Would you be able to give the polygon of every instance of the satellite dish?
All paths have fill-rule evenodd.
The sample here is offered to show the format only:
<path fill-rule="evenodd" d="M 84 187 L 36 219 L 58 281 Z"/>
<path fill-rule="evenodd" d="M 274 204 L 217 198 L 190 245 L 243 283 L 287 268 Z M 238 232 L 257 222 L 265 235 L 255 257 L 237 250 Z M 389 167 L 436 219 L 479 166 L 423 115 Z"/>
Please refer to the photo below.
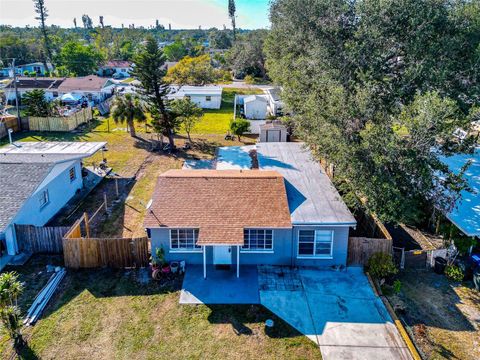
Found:
<path fill-rule="evenodd" d="M 151 200 L 153 199 L 150 199 L 147 204 L 146 207 L 147 210 L 150 209 L 151 206 L 153 201 Z"/>

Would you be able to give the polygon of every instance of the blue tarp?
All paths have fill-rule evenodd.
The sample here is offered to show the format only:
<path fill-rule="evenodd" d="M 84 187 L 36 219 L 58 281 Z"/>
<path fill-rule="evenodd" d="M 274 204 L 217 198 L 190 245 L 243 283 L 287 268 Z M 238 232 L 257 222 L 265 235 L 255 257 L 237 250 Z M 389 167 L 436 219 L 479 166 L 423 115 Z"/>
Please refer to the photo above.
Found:
<path fill-rule="evenodd" d="M 480 148 L 476 148 L 474 154 L 460 154 L 448 157 L 442 157 L 441 160 L 455 173 L 459 173 L 462 167 L 471 159 L 472 163 L 465 173 L 465 177 L 472 191 L 461 191 L 461 199 L 457 202 L 456 206 L 447 216 L 462 232 L 469 236 L 480 236 Z"/>

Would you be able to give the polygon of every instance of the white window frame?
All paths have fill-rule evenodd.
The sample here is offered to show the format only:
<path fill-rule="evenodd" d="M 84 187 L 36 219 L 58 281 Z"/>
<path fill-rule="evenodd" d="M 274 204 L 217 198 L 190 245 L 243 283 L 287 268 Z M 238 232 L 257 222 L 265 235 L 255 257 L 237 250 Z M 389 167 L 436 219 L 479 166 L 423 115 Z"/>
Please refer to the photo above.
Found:
<path fill-rule="evenodd" d="M 272 235 L 272 245 L 271 249 L 265 249 L 263 250 L 259 249 L 255 249 L 243 248 L 243 246 L 240 246 L 240 251 L 241 253 L 266 254 L 270 254 L 274 253 L 274 233 L 273 229 L 253 228 L 245 228 L 244 231 L 249 231 L 253 230 L 258 231 L 271 231 Z M 245 236 L 244 234 L 244 238 L 245 240 Z"/>
<path fill-rule="evenodd" d="M 177 232 L 177 237 L 180 230 L 190 230 L 194 231 L 194 244 L 195 246 L 198 239 L 198 234 L 199 230 L 196 228 L 175 228 L 169 230 L 169 251 L 172 253 L 200 253 L 203 251 L 201 245 L 197 248 L 173 248 L 172 245 L 172 232 Z M 195 231 L 196 233 L 196 238 L 195 235 Z"/>
<path fill-rule="evenodd" d="M 318 229 L 300 229 L 297 233 L 297 258 L 300 259 L 332 259 L 333 257 L 334 235 L 334 230 Z M 300 232 L 302 231 L 313 231 L 314 233 L 313 251 L 312 255 L 308 255 L 302 254 L 299 253 L 300 243 Z M 317 232 L 330 232 L 331 236 L 331 240 L 329 243 L 331 244 L 330 249 L 330 254 L 320 255 L 316 255 L 317 236 Z M 321 242 L 324 243 L 328 243 L 326 242 Z"/>
<path fill-rule="evenodd" d="M 71 183 L 75 181 L 77 179 L 76 170 L 75 166 L 74 166 L 69 169 L 69 178 Z M 73 172 L 73 176 L 72 178 L 72 174 Z"/>
<path fill-rule="evenodd" d="M 41 209 L 48 205 L 50 202 L 49 194 L 48 189 L 45 189 L 44 191 L 43 189 L 40 195 L 39 202 L 40 200 L 40 209 Z"/>

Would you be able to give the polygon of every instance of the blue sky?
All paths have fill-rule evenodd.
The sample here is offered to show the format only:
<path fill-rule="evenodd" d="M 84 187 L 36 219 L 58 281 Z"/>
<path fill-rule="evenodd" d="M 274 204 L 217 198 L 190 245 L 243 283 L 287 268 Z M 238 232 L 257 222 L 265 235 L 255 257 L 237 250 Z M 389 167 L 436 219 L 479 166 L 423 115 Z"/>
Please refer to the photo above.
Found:
<path fill-rule="evenodd" d="M 223 28 L 224 23 L 230 29 L 230 23 L 227 12 L 227 6 L 228 0 L 45 0 L 49 13 L 48 23 L 70 28 L 73 24 L 73 18 L 77 17 L 77 24 L 81 24 L 81 14 L 87 14 L 93 19 L 94 25 L 98 24 L 98 16 L 103 15 L 105 24 L 116 26 L 132 24 L 145 26 L 153 25 L 156 18 L 164 25 L 172 24 L 172 28 L 207 28 L 212 27 Z M 248 29 L 263 28 L 269 27 L 268 14 L 268 0 L 236 0 L 237 16 L 237 27 Z M 32 25 L 37 25 L 32 0 L 0 0 L 0 24 L 19 26 Z"/>

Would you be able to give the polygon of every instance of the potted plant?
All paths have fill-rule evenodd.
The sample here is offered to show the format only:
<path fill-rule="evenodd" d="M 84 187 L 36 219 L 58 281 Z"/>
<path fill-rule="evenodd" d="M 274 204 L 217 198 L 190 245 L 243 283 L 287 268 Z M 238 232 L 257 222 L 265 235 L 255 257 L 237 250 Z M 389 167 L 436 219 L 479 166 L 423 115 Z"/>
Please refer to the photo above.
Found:
<path fill-rule="evenodd" d="M 164 249 L 161 247 L 160 247 L 156 249 L 156 257 L 159 264 L 160 264 L 162 273 L 170 273 L 170 268 L 169 264 L 165 261 L 165 256 Z"/>

